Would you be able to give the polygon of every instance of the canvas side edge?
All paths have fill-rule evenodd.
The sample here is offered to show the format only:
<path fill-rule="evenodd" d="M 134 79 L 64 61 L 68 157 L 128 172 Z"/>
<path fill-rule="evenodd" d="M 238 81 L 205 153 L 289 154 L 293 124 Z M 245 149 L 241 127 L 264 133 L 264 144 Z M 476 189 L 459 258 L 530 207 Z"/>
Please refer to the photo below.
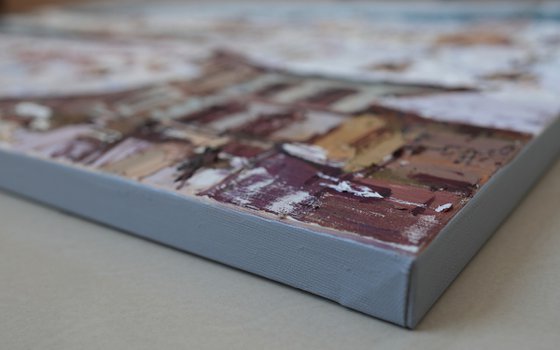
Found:
<path fill-rule="evenodd" d="M 410 328 L 415 328 L 428 311 L 485 243 L 495 232 L 501 224 L 554 162 L 560 153 L 560 117 L 540 135 L 529 143 L 513 162 L 509 164 L 492 177 L 489 181 L 450 222 L 417 258 L 411 266 L 410 284 L 406 325 Z"/>
<path fill-rule="evenodd" d="M 413 257 L 389 250 L 349 240 L 249 214 L 167 191 L 157 189 L 117 176 L 94 172 L 0 149 L 0 188 L 82 217 L 219 262 L 322 296 L 345 306 L 405 327 L 409 273 Z"/>

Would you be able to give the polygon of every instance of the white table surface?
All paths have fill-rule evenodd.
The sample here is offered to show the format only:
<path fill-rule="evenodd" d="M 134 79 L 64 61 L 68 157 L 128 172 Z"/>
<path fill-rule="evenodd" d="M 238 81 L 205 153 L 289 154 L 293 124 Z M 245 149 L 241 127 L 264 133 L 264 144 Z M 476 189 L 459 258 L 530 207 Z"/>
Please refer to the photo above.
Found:
<path fill-rule="evenodd" d="M 560 341 L 560 163 L 557 162 L 448 290 L 415 331 L 409 331 L 349 310 L 330 302 L 285 286 L 49 209 L 0 192 L 0 349 L 206 349 L 514 349 L 558 349 Z"/>

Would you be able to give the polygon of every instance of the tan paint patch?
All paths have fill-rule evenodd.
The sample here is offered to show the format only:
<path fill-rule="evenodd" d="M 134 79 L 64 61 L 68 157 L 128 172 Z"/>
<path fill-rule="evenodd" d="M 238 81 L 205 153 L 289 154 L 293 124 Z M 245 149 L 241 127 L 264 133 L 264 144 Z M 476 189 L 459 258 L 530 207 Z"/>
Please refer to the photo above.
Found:
<path fill-rule="evenodd" d="M 344 169 L 349 172 L 354 171 L 358 171 L 372 165 L 381 163 L 383 159 L 390 155 L 399 148 L 403 146 L 405 142 L 400 132 L 395 132 L 393 133 L 387 133 L 375 139 L 365 147 L 358 150 L 356 154 L 346 165 Z"/>
<path fill-rule="evenodd" d="M 14 123 L 9 122 L 0 120 L 0 142 L 11 142 L 13 133 L 17 127 L 18 126 Z"/>
<path fill-rule="evenodd" d="M 157 145 L 147 150 L 130 156 L 122 160 L 103 167 L 102 169 L 109 172 L 115 173 L 132 178 L 137 179 L 150 175 L 158 171 L 175 163 L 182 158 L 185 157 L 188 151 L 186 146 L 184 145 L 173 143 Z"/>
<path fill-rule="evenodd" d="M 356 148 L 352 145 L 372 132 L 379 130 L 385 126 L 385 122 L 381 119 L 377 117 L 365 115 L 352 118 L 345 122 L 333 131 L 317 140 L 314 144 L 321 147 L 327 151 L 328 157 L 330 160 L 344 162 L 353 158 L 356 154 Z"/>

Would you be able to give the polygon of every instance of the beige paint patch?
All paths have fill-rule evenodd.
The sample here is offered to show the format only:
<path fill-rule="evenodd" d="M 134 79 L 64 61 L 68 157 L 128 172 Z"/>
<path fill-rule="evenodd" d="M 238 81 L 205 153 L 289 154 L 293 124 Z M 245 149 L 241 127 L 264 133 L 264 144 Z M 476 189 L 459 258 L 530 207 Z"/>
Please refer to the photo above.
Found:
<path fill-rule="evenodd" d="M 365 115 L 352 118 L 345 122 L 337 128 L 323 137 L 319 138 L 314 144 L 321 147 L 327 151 L 329 160 L 340 162 L 345 162 L 350 160 L 356 156 L 357 152 L 356 148 L 354 144 L 369 134 L 381 129 L 386 125 L 382 119 L 373 116 Z"/>
<path fill-rule="evenodd" d="M 358 150 L 353 158 L 348 162 L 344 168 L 347 171 L 358 171 L 364 168 L 372 165 L 381 163 L 383 160 L 405 144 L 405 140 L 400 132 L 395 132 L 382 135 L 375 139 L 365 147 Z"/>
<path fill-rule="evenodd" d="M 187 150 L 184 145 L 176 144 L 163 144 L 161 145 L 156 145 L 144 151 L 132 155 L 120 161 L 104 166 L 102 169 L 109 172 L 115 173 L 132 178 L 137 179 L 153 174 L 171 165 L 186 156 Z"/>
<path fill-rule="evenodd" d="M 13 133 L 17 127 L 17 125 L 8 121 L 6 121 L 0 120 L 0 142 L 11 142 Z"/>

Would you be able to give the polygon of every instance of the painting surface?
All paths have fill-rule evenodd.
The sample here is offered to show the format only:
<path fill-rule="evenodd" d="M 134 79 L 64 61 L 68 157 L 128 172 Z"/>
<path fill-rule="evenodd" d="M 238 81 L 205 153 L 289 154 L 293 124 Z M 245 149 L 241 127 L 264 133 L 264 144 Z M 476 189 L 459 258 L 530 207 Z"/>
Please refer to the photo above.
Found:
<path fill-rule="evenodd" d="M 232 13 L 180 12 L 149 9 L 139 14 L 56 10 L 10 21 L 0 38 L 0 115 L 0 147 L 96 172 L 103 172 L 226 207 L 409 254 L 419 254 L 495 173 L 507 166 L 532 139 L 540 134 L 560 114 L 560 26 L 554 21 L 490 19 L 432 21 L 392 19 L 378 22 L 353 13 L 334 17 L 322 7 L 322 15 L 301 18 L 289 12 L 272 17 L 263 10 Z"/>

